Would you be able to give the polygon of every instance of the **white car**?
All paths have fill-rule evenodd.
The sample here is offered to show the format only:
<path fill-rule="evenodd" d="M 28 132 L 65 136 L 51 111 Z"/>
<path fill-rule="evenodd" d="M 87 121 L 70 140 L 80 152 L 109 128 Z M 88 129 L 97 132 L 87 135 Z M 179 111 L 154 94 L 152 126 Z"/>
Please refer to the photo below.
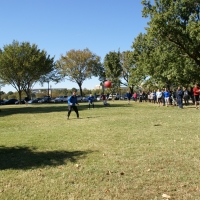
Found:
<path fill-rule="evenodd" d="M 83 97 L 79 95 L 75 96 L 77 97 L 77 101 L 80 102 L 82 102 Z"/>
<path fill-rule="evenodd" d="M 60 96 L 58 97 L 53 100 L 51 101 L 55 103 L 67 102 L 68 98 L 67 96 Z"/>
<path fill-rule="evenodd" d="M 118 100 L 120 99 L 120 95 L 116 94 L 110 94 L 108 98 L 108 100 L 113 100 L 111 99 Z"/>

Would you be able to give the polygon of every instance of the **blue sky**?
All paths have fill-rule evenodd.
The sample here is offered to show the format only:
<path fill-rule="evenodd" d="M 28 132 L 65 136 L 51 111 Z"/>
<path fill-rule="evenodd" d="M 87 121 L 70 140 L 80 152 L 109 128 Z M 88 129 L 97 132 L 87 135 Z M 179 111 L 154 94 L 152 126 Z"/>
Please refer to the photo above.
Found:
<path fill-rule="evenodd" d="M 44 49 L 51 57 L 55 56 L 55 60 L 59 59 L 61 54 L 65 54 L 72 49 L 79 50 L 87 48 L 98 56 L 100 56 L 103 62 L 105 55 L 111 51 L 122 51 L 131 50 L 131 46 L 135 38 L 142 32 L 144 33 L 147 26 L 147 19 L 142 18 L 142 9 L 141 0 L 59 0 L 0 0 L 0 48 L 3 48 L 4 45 L 11 44 L 13 40 L 24 42 L 24 41 L 37 44 L 39 49 Z M 70 89 L 73 87 L 78 88 L 77 84 L 67 80 L 58 84 L 50 83 L 53 88 L 66 88 Z M 95 85 L 99 85 L 99 81 L 98 78 L 84 80 L 83 88 L 93 89 Z M 6 85 L 1 90 L 5 92 L 12 91 L 16 91 L 12 86 Z M 47 84 L 43 86 L 36 84 L 33 88 L 47 88 Z"/>

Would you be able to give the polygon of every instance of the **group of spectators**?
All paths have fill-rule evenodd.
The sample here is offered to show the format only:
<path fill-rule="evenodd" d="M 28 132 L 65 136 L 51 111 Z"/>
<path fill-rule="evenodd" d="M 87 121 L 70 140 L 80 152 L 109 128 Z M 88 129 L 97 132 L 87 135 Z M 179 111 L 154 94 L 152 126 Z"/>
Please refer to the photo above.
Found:
<path fill-rule="evenodd" d="M 189 101 L 190 99 L 193 105 L 194 103 L 197 110 L 198 108 L 199 100 L 200 90 L 197 83 L 196 85 L 195 83 L 195 87 L 189 90 L 185 87 L 181 88 L 182 87 L 178 87 L 178 88 L 173 90 L 169 90 L 166 88 L 156 90 L 145 93 L 146 92 L 141 91 L 138 93 L 134 92 L 132 96 L 133 100 L 135 101 L 139 100 L 139 102 L 144 102 L 142 101 L 156 103 L 160 106 L 160 105 L 167 106 L 171 105 L 178 106 L 180 107 L 178 108 L 183 108 L 183 103 L 186 107 L 187 106 L 189 105 Z M 127 91 L 127 97 L 129 100 L 130 95 L 129 91 L 128 93 Z"/>
<path fill-rule="evenodd" d="M 185 87 L 181 88 L 180 85 L 177 89 L 171 90 L 171 91 L 164 87 L 161 91 L 160 89 L 149 92 L 146 93 L 141 91 L 137 94 L 138 93 L 134 92 L 133 95 L 128 91 L 126 95 L 127 97 L 128 103 L 130 103 L 131 95 L 133 99 L 135 102 L 139 98 L 139 102 L 148 101 L 153 103 L 157 103 L 160 107 L 160 105 L 167 106 L 172 105 L 177 106 L 182 109 L 183 107 L 183 101 L 185 106 L 189 105 L 189 100 L 191 100 L 193 104 L 195 104 L 196 109 L 198 109 L 199 101 L 200 89 L 196 83 L 194 88 L 189 90 Z M 68 98 L 68 108 L 67 119 L 69 119 L 72 109 L 74 110 L 77 116 L 77 118 L 79 118 L 79 114 L 77 106 L 78 104 L 76 93 L 76 91 L 73 91 L 73 95 Z M 89 110 L 91 105 L 94 110 L 94 97 L 91 93 L 87 98 L 88 102 L 88 108 Z M 101 97 L 102 100 L 104 105 L 107 105 L 107 100 L 106 95 L 102 94 Z"/>

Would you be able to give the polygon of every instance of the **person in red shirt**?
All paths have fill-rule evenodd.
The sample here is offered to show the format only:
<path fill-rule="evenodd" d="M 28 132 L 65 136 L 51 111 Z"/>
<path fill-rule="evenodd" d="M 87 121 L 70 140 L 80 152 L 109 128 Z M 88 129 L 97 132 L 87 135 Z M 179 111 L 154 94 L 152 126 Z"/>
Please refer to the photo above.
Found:
<path fill-rule="evenodd" d="M 196 85 L 195 83 L 195 87 L 193 89 L 194 98 L 195 104 L 196 109 L 198 109 L 199 99 L 200 90 L 197 83 Z"/>

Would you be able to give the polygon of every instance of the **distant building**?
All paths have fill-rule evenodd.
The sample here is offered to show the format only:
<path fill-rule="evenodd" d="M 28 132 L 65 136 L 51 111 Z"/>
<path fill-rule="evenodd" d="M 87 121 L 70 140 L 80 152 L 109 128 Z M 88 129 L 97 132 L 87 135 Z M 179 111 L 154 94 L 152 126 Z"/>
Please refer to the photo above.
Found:
<path fill-rule="evenodd" d="M 96 85 L 94 88 L 94 90 L 101 89 L 102 89 L 102 86 L 100 85 Z"/>

